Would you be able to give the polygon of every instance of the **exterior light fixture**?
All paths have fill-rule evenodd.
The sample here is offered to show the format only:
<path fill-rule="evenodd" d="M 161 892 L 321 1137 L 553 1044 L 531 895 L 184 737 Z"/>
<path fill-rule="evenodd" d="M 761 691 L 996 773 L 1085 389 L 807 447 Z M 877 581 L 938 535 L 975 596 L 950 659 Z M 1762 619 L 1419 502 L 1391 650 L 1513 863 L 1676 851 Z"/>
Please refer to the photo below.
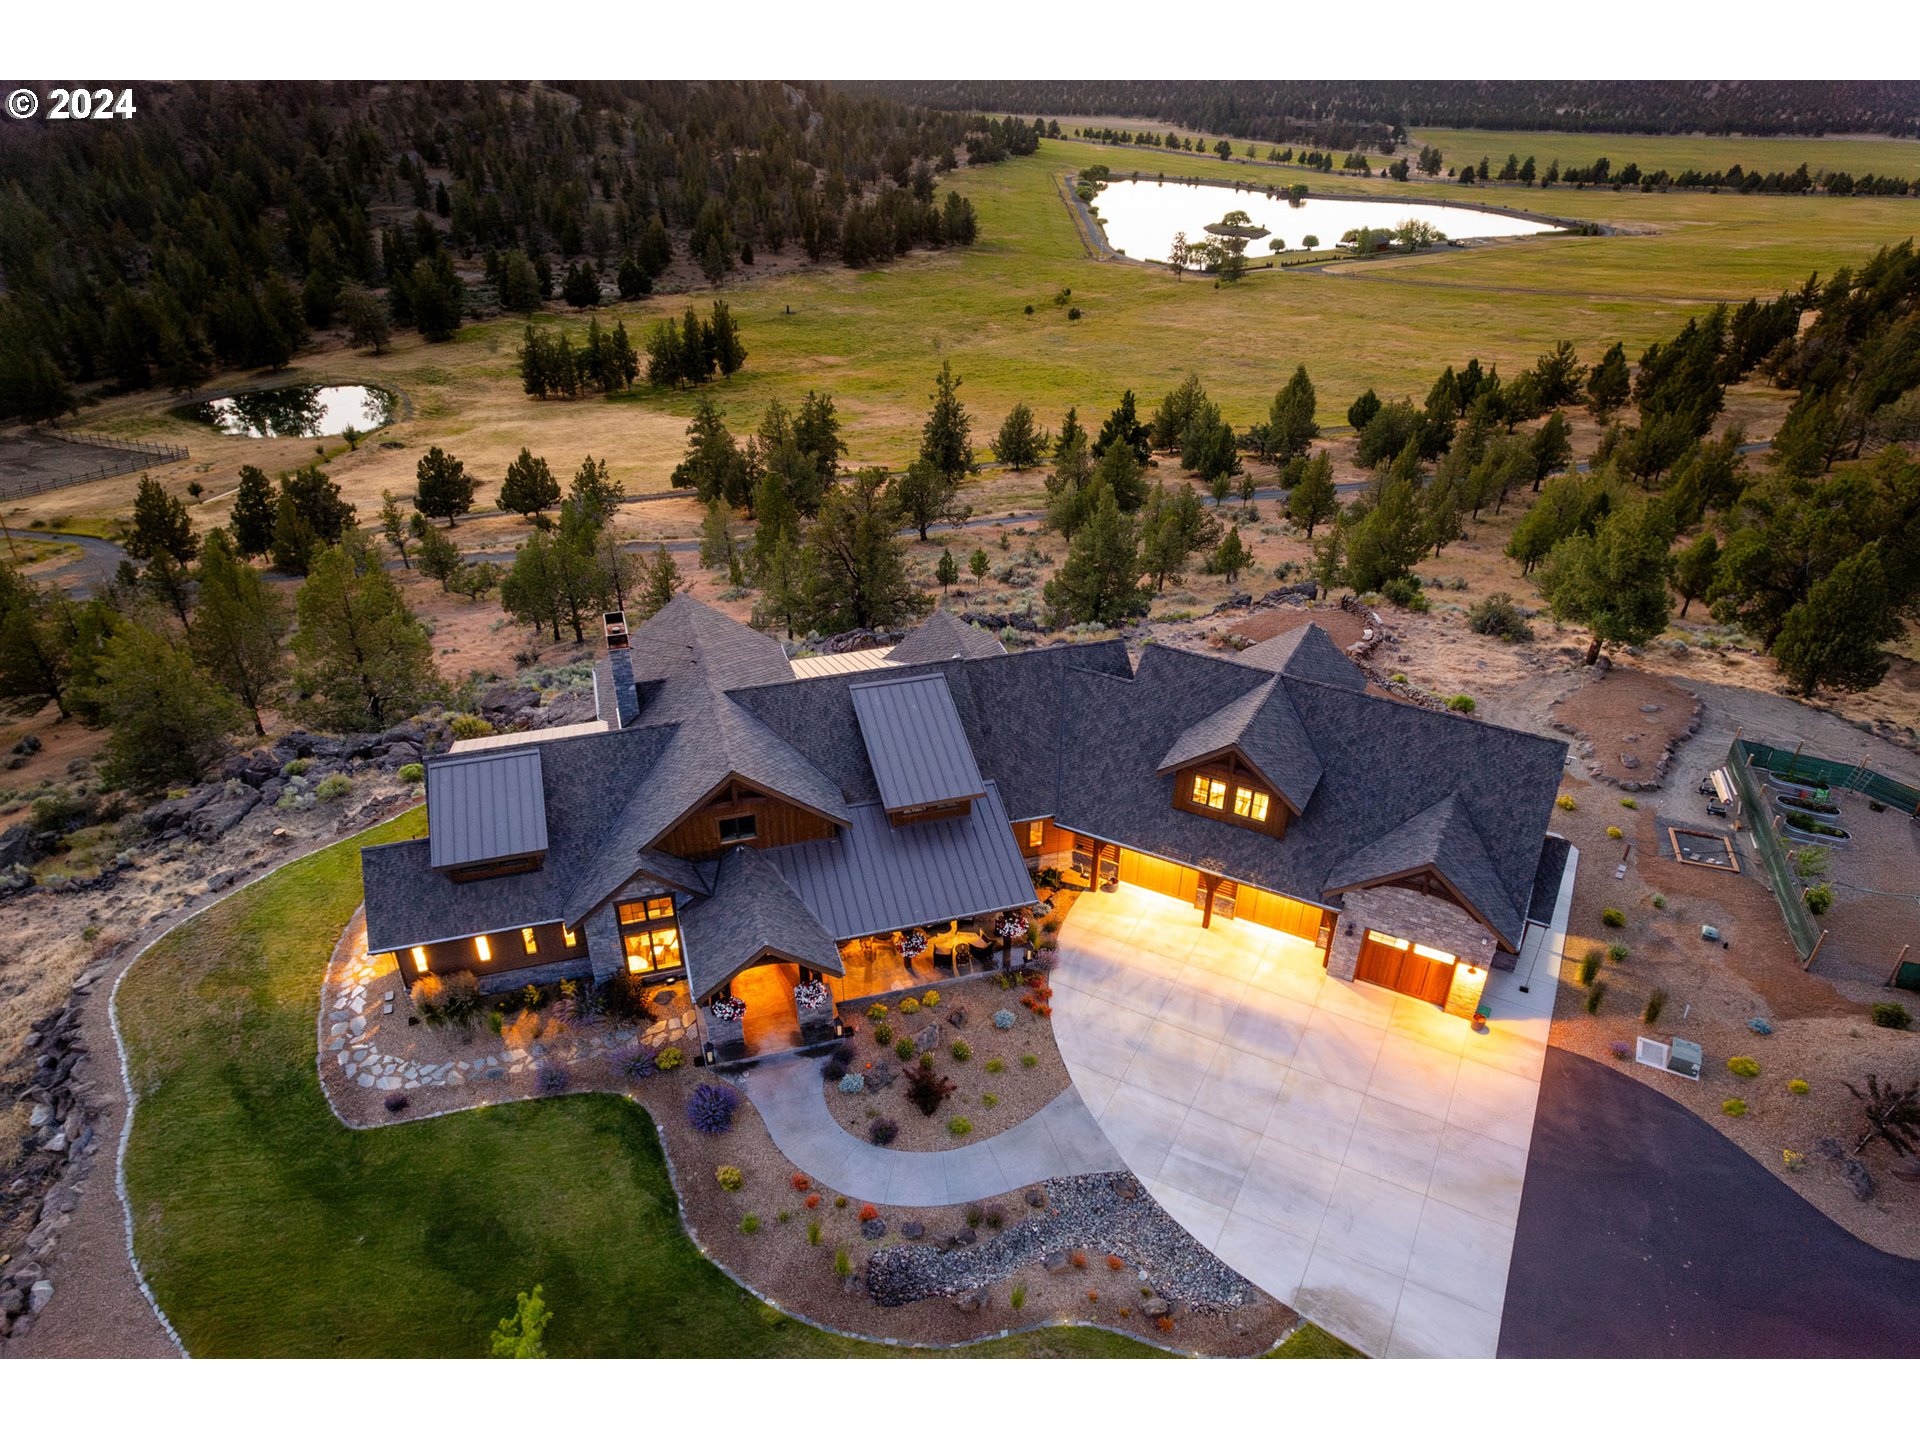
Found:
<path fill-rule="evenodd" d="M 484 963 L 491 960 L 490 946 L 487 937 L 478 935 L 475 939 L 475 949 L 479 960 Z"/>

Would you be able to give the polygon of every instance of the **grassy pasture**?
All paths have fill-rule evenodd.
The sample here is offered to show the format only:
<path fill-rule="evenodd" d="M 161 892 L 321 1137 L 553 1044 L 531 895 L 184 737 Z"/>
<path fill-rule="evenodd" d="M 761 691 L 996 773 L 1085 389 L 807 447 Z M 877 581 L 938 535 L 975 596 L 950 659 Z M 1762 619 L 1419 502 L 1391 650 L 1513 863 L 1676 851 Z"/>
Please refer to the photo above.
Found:
<path fill-rule="evenodd" d="M 1725 170 L 1737 163 L 1749 171 L 1791 171 L 1804 162 L 1812 172 L 1831 171 L 1911 178 L 1920 173 L 1920 140 L 1877 137 L 1833 137 L 1708 135 L 1700 134 L 1656 135 L 1609 132 L 1591 133 L 1421 129 L 1410 134 L 1408 143 L 1416 154 L 1423 144 L 1439 147 L 1448 166 L 1475 163 L 1485 155 L 1497 174 L 1509 153 L 1535 157 L 1541 172 L 1556 158 L 1562 166 L 1586 166 L 1605 155 L 1615 170 L 1632 161 L 1644 171 Z"/>
<path fill-rule="evenodd" d="M 935 370 L 950 358 L 976 421 L 975 445 L 985 459 L 992 432 L 1013 402 L 1025 399 L 1051 427 L 1069 404 L 1096 419 L 1131 385 L 1148 408 L 1191 367 L 1238 425 L 1255 420 L 1296 363 L 1306 362 L 1318 387 L 1322 423 L 1337 423 L 1362 388 L 1422 398 L 1440 367 L 1477 355 L 1510 374 L 1565 337 L 1590 358 L 1618 338 L 1634 353 L 1710 303 L 1769 294 L 1915 233 L 1916 202 L 1554 189 L 1523 194 L 1532 209 L 1641 232 L 1592 238 L 1550 238 L 1305 272 L 1255 272 L 1237 288 L 1129 262 L 1087 259 L 1059 190 L 1059 175 L 1085 163 L 1200 177 L 1280 184 L 1294 172 L 1061 141 L 1035 155 L 950 178 L 979 208 L 983 240 L 971 250 L 914 254 L 880 270 L 825 268 L 758 279 L 739 271 L 725 290 L 750 349 L 746 371 L 713 390 L 736 433 L 750 430 L 769 398 L 794 403 L 811 387 L 831 391 L 845 421 L 851 462 L 899 466 L 912 456 Z M 631 493 L 662 490 L 681 453 L 695 395 L 644 390 L 609 400 L 537 404 L 520 394 L 513 356 L 524 321 L 506 318 L 465 327 L 453 343 L 430 347 L 409 334 L 378 358 L 330 348 L 300 361 L 286 379 L 354 378 L 403 388 L 415 413 L 377 438 L 403 447 L 339 453 L 330 469 L 365 516 L 376 509 L 381 488 L 411 491 L 415 461 L 427 444 L 447 445 L 492 485 L 522 444 L 571 470 L 582 453 L 606 454 Z M 203 480 L 209 500 L 197 518 L 218 524 L 241 462 L 277 469 L 312 457 L 313 442 L 223 438 L 168 415 L 166 396 L 111 398 L 85 417 L 89 428 L 188 442 L 195 459 L 167 474 Z M 22 515 L 112 513 L 131 501 L 132 479 L 125 477 L 22 502 Z M 705 292 L 606 308 L 601 323 L 623 318 L 636 339 L 657 319 L 710 299 Z M 1330 194 L 1405 194 L 1391 182 L 1319 176 L 1311 183 Z M 1469 199 L 1451 187 L 1413 187 L 1428 198 Z M 535 323 L 585 327 L 585 317 L 546 315 Z"/>

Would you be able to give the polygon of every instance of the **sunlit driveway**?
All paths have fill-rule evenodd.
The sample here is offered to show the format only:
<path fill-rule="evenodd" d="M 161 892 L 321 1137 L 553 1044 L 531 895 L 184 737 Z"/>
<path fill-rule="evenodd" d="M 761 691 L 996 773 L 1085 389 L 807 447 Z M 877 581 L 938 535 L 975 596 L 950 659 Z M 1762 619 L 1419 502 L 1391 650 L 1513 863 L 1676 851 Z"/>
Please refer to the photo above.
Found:
<path fill-rule="evenodd" d="M 1493 1021 L 1484 1035 L 1432 1005 L 1367 984 L 1327 979 L 1311 944 L 1243 922 L 1219 921 L 1204 931 L 1192 906 L 1133 886 L 1081 896 L 1063 927 L 1053 1006 L 1058 1040 L 1077 1088 L 1111 1142 L 1163 1206 L 1222 1259 L 1275 1296 L 1375 1356 L 1493 1356 L 1498 1338 L 1573 871 L 1569 865 L 1556 927 L 1531 930 L 1515 973 L 1495 972 L 1486 990 Z"/>

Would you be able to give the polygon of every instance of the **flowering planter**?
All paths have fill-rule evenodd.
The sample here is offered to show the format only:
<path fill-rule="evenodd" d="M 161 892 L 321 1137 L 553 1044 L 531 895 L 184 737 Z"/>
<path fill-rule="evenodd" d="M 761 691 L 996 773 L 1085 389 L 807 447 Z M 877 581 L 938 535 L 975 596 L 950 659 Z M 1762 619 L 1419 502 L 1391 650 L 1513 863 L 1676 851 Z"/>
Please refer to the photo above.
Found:
<path fill-rule="evenodd" d="M 818 982 L 804 982 L 793 989 L 795 1008 L 803 1033 L 810 1034 L 823 1029 L 830 1030 L 835 1022 L 835 1006 L 829 986 Z"/>
<path fill-rule="evenodd" d="M 708 1041 L 716 1047 L 744 1044 L 744 1029 L 745 1003 L 738 1001 L 713 1001 L 706 1007 L 704 1022 Z"/>

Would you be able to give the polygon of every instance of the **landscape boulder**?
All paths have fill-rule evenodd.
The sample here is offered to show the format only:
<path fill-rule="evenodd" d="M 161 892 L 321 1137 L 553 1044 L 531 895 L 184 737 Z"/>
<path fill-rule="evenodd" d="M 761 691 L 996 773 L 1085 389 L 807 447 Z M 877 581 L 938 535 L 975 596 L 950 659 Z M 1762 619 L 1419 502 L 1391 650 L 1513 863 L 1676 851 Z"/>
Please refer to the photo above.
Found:
<path fill-rule="evenodd" d="M 210 841 L 219 838 L 245 818 L 261 802 L 262 792 L 243 789 L 239 794 L 208 804 L 194 813 L 186 827 L 187 833 L 197 840 Z"/>

